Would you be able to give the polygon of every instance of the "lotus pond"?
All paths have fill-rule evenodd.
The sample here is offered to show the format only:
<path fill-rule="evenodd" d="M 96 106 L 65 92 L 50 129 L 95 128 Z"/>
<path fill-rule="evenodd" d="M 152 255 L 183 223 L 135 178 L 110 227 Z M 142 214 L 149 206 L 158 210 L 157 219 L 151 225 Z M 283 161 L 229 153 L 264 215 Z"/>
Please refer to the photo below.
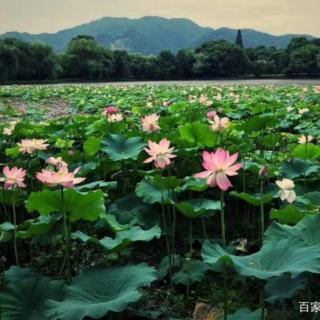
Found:
<path fill-rule="evenodd" d="M 275 87 L 271 86 L 129 86 L 70 86 L 0 86 L 0 319 L 7 320 L 149 319 L 242 320 L 320 319 L 320 139 L 320 87 L 300 86 Z"/>

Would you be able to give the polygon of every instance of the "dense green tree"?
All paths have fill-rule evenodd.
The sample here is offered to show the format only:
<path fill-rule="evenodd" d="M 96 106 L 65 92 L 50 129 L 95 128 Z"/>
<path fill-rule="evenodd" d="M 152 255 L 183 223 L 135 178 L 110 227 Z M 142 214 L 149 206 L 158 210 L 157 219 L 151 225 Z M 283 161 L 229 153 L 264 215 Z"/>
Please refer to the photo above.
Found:
<path fill-rule="evenodd" d="M 243 40 L 242 35 L 242 33 L 240 29 L 237 31 L 237 32 L 235 44 L 241 47 L 242 48 L 244 48 Z"/>
<path fill-rule="evenodd" d="M 113 70 L 112 77 L 116 79 L 122 79 L 129 78 L 130 76 L 130 70 L 129 61 L 130 57 L 127 51 L 120 50 L 116 50 L 114 51 L 113 52 Z"/>
<path fill-rule="evenodd" d="M 201 76 L 207 77 L 236 76 L 245 74 L 248 72 L 249 62 L 248 58 L 244 50 L 238 46 L 234 45 L 222 40 L 223 41 L 211 41 L 204 44 L 196 50 L 196 61 L 194 65 L 193 69 L 195 73 Z"/>
<path fill-rule="evenodd" d="M 109 79 L 113 71 L 113 57 L 112 52 L 99 45 L 92 37 L 84 36 L 79 36 L 73 39 L 72 39 L 68 46 L 65 56 L 62 60 L 63 62 L 64 76 L 69 78 L 97 80 Z"/>
<path fill-rule="evenodd" d="M 175 55 L 170 51 L 168 50 L 164 50 L 162 51 L 161 51 L 158 57 L 158 61 L 159 75 L 160 79 L 170 79 L 175 78 L 177 74 L 176 61 Z"/>
<path fill-rule="evenodd" d="M 306 74 L 311 76 L 317 74 L 317 56 L 319 53 L 319 48 L 313 44 L 309 44 L 304 46 L 298 47 L 290 52 L 290 59 L 287 71 L 288 74 L 293 75 Z"/>
<path fill-rule="evenodd" d="M 196 60 L 195 52 L 194 49 L 183 49 L 178 52 L 178 53 L 176 57 L 177 75 L 179 78 L 186 79 L 192 78 L 194 75 L 193 70 L 193 66 Z"/>
<path fill-rule="evenodd" d="M 256 76 L 280 74 L 286 74 L 292 76 L 306 75 L 315 76 L 320 74 L 320 39 L 309 40 L 304 37 L 295 38 L 291 41 L 286 49 L 277 49 L 273 47 L 262 47 L 242 49 L 241 44 L 241 32 L 239 29 L 237 44 L 231 44 L 225 41 L 210 41 L 195 49 L 181 49 L 176 56 L 169 51 L 164 50 L 157 56 L 148 56 L 140 54 L 134 54 L 119 50 L 112 51 L 98 44 L 93 37 L 84 35 L 77 36 L 71 40 L 66 51 L 62 53 L 55 53 L 50 46 L 39 43 L 32 44 L 17 39 L 9 38 L 0 40 L 0 81 L 48 80 L 62 78 L 90 80 L 127 79 L 171 79 L 178 78 L 183 79 L 240 76 L 251 73 Z"/>

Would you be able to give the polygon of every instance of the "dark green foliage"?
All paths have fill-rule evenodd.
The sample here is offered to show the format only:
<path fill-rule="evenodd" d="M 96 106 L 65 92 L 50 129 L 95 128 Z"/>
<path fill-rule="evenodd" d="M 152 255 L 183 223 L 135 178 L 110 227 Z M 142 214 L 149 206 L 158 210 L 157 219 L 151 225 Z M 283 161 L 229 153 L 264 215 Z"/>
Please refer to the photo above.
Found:
<path fill-rule="evenodd" d="M 0 40 L 0 82 L 17 81 L 66 79 L 75 80 L 119 80 L 123 79 L 158 80 L 203 78 L 222 77 L 235 77 L 253 75 L 257 77 L 265 75 L 286 74 L 290 76 L 317 76 L 320 71 L 320 47 L 317 41 L 308 39 L 304 37 L 293 38 L 286 49 L 279 49 L 261 46 L 254 48 L 243 48 L 242 34 L 239 29 L 235 45 L 224 40 L 210 41 L 206 42 L 196 49 L 191 48 L 183 49 L 176 54 L 169 50 L 161 50 L 158 56 L 138 54 L 123 50 L 110 50 L 99 44 L 99 38 L 94 39 L 91 35 L 82 35 L 72 38 L 64 53 L 55 53 L 51 46 L 41 43 L 32 44 L 11 38 Z"/>

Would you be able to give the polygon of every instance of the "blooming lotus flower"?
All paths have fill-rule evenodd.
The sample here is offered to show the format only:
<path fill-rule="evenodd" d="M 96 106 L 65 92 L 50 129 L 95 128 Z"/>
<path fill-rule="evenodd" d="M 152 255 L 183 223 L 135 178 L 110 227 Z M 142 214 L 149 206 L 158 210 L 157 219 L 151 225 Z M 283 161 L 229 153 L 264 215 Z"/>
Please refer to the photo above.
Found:
<path fill-rule="evenodd" d="M 214 154 L 214 152 L 209 153 L 208 151 L 203 151 L 203 161 L 202 165 L 206 171 L 201 172 L 194 175 L 195 178 L 202 179 L 207 179 L 207 184 L 212 187 L 218 186 L 221 190 L 226 191 L 233 186 L 227 176 L 233 176 L 238 175 L 237 171 L 244 167 L 239 163 L 235 164 L 238 157 L 238 153 L 230 155 L 229 152 L 219 147 Z"/>
<path fill-rule="evenodd" d="M 16 125 L 17 125 L 18 121 L 10 121 L 9 126 L 10 127 L 4 128 L 3 133 L 4 135 L 11 136 L 14 130 Z"/>
<path fill-rule="evenodd" d="M 291 112 L 295 109 L 292 107 L 288 107 L 286 108 L 287 112 Z"/>
<path fill-rule="evenodd" d="M 218 101 L 222 101 L 222 97 L 221 93 L 218 93 L 215 97 L 216 100 Z"/>
<path fill-rule="evenodd" d="M 295 186 L 293 181 L 289 179 L 282 179 L 284 180 L 280 180 L 276 181 L 276 183 L 281 190 L 279 192 L 280 197 L 282 201 L 286 200 L 289 203 L 293 203 L 296 199 L 296 194 L 294 190 L 293 190 Z"/>
<path fill-rule="evenodd" d="M 309 112 L 310 110 L 307 108 L 303 108 L 299 110 L 299 114 L 302 115 L 305 113 Z"/>
<path fill-rule="evenodd" d="M 20 153 L 26 153 L 31 154 L 36 151 L 39 150 L 46 150 L 49 145 L 50 144 L 46 144 L 47 140 L 41 139 L 25 139 L 18 143 Z"/>
<path fill-rule="evenodd" d="M 217 112 L 213 111 L 211 111 L 207 113 L 207 115 L 208 119 L 214 121 L 214 118 L 217 114 Z"/>
<path fill-rule="evenodd" d="M 50 157 L 47 161 L 47 163 L 55 167 L 59 168 L 63 167 L 67 167 L 69 165 L 64 161 L 63 161 L 62 157 L 54 158 L 55 157 Z"/>
<path fill-rule="evenodd" d="M 199 99 L 199 102 L 202 104 L 206 104 L 208 100 L 209 100 L 207 95 L 201 95 Z"/>
<path fill-rule="evenodd" d="M 103 115 L 106 115 L 118 113 L 118 108 L 114 106 L 110 105 L 111 106 L 106 107 L 104 111 L 103 110 Z"/>
<path fill-rule="evenodd" d="M 308 136 L 302 135 L 304 136 L 299 137 L 298 142 L 300 144 L 304 144 L 310 142 L 314 139 L 313 136 L 309 135 Z"/>
<path fill-rule="evenodd" d="M 150 163 L 154 160 L 155 167 L 158 168 L 163 169 L 171 163 L 171 159 L 175 158 L 177 156 L 173 154 L 172 153 L 175 147 L 170 147 L 170 141 L 165 138 L 163 138 L 158 144 L 149 140 L 148 143 L 149 149 L 145 148 L 144 148 L 147 153 L 148 153 L 150 157 L 143 162 L 146 163 Z"/>
<path fill-rule="evenodd" d="M 14 129 L 10 127 L 8 128 L 4 128 L 3 130 L 3 134 L 9 136 L 11 136 L 13 132 Z"/>
<path fill-rule="evenodd" d="M 212 122 L 211 120 L 211 129 L 215 132 L 220 132 L 225 129 L 229 127 L 229 122 L 230 122 L 229 118 L 225 117 L 221 118 L 217 115 L 215 116 L 214 117 Z"/>
<path fill-rule="evenodd" d="M 8 166 L 4 167 L 3 172 L 4 178 L 0 178 L 0 182 L 5 182 L 4 187 L 5 189 L 10 190 L 8 189 L 13 189 L 16 187 L 25 188 L 26 186 L 24 182 L 24 181 L 26 174 L 26 170 L 24 170 L 20 168 L 14 167 L 11 169 L 10 170 Z"/>
<path fill-rule="evenodd" d="M 107 120 L 109 123 L 120 122 L 123 120 L 123 115 L 120 113 L 116 113 L 114 114 L 109 114 L 107 118 Z"/>
<path fill-rule="evenodd" d="M 145 116 L 146 117 L 142 118 L 142 127 L 144 132 L 155 132 L 160 129 L 160 127 L 158 123 L 159 119 L 159 115 L 158 115 L 155 113 L 153 113 L 153 114 Z"/>
<path fill-rule="evenodd" d="M 50 187 L 54 187 L 58 185 L 59 185 L 66 188 L 72 188 L 76 185 L 81 183 L 87 178 L 76 178 L 75 175 L 79 172 L 80 168 L 77 169 L 73 172 L 69 172 L 67 167 L 65 166 L 60 168 L 58 172 L 51 170 L 44 170 L 44 169 L 40 172 L 37 173 L 36 178 L 43 183 Z"/>
<path fill-rule="evenodd" d="M 167 107 L 172 103 L 169 101 L 165 101 L 161 104 L 165 107 Z"/>

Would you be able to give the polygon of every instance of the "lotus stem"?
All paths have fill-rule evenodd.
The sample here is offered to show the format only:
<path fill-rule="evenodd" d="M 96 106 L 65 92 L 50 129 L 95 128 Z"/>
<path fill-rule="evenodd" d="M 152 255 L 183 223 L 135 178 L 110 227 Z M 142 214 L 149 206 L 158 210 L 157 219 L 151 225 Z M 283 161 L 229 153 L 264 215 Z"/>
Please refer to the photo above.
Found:
<path fill-rule="evenodd" d="M 260 184 L 260 227 L 261 225 L 260 230 L 261 230 L 260 235 L 260 246 L 262 246 L 263 242 L 263 238 L 265 227 L 265 216 L 264 212 L 263 195 L 263 182 L 261 179 Z"/>
<path fill-rule="evenodd" d="M 16 209 L 15 198 L 15 194 L 13 193 L 12 201 L 13 213 L 13 218 L 14 230 L 13 235 L 14 249 L 15 261 L 17 266 L 20 266 L 19 259 L 17 244 L 17 224 Z"/>

